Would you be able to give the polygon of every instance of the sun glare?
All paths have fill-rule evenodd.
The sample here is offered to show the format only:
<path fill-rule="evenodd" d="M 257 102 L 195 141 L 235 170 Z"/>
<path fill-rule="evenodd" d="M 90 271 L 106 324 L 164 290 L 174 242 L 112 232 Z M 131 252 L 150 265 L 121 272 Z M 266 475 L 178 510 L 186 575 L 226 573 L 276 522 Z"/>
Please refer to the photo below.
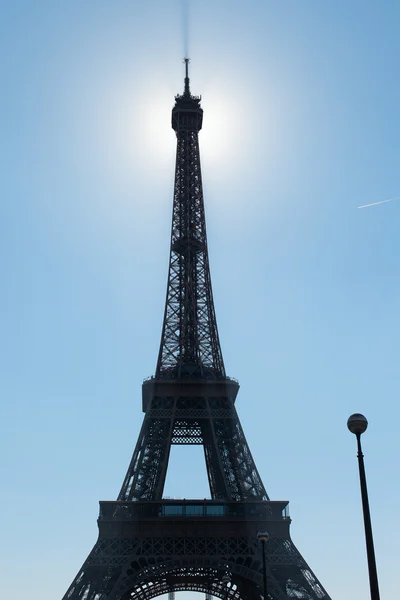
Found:
<path fill-rule="evenodd" d="M 147 98 L 138 101 L 135 107 L 135 112 L 132 116 L 129 139 L 130 147 L 130 152 L 135 162 L 139 162 L 143 168 L 153 170 L 161 163 L 165 163 L 175 152 L 175 135 L 170 126 L 172 103 L 165 93 L 160 97 L 159 93 L 158 95 L 150 100 Z"/>
<path fill-rule="evenodd" d="M 199 135 L 201 159 L 219 169 L 232 169 L 232 163 L 243 159 L 247 135 L 245 127 L 245 120 L 239 115 L 242 104 L 236 95 L 227 90 L 216 88 L 211 88 L 203 95 L 201 105 L 204 111 L 203 128 Z M 135 106 L 130 127 L 130 153 L 135 162 L 139 162 L 142 168 L 154 170 L 154 164 L 163 165 L 175 155 L 176 142 L 174 133 L 171 128 L 171 110 L 174 104 L 174 98 L 169 89 L 159 89 L 153 94 L 148 92 L 140 98 L 135 98 Z"/>
<path fill-rule="evenodd" d="M 232 168 L 232 161 L 237 160 L 241 157 L 244 144 L 244 138 L 246 134 L 243 121 L 239 118 L 240 103 L 236 101 L 234 96 L 221 90 L 211 90 L 205 94 L 202 104 L 204 111 L 203 129 L 200 135 L 200 146 L 202 155 L 206 160 L 219 168 Z"/>

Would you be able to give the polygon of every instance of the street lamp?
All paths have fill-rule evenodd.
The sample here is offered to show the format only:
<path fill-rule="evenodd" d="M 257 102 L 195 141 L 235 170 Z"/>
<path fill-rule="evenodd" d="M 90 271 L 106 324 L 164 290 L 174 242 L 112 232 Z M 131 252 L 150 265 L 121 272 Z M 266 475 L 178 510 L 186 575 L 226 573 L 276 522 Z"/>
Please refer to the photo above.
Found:
<path fill-rule="evenodd" d="M 226 586 L 226 598 L 228 598 L 228 594 L 229 590 L 228 586 L 231 580 L 231 578 L 227 571 L 221 578 L 222 583 Z"/>
<path fill-rule="evenodd" d="M 380 600 L 379 589 L 376 565 L 373 539 L 368 496 L 364 463 L 361 445 L 361 434 L 365 432 L 368 425 L 368 421 L 364 415 L 356 413 L 350 416 L 347 422 L 347 426 L 351 433 L 356 435 L 357 440 L 359 471 L 364 523 L 366 543 L 368 565 L 370 588 L 371 600 Z"/>
<path fill-rule="evenodd" d="M 262 546 L 263 568 L 263 592 L 264 600 L 267 600 L 267 586 L 266 563 L 266 558 L 265 545 L 269 538 L 269 535 L 267 531 L 263 530 L 258 532 L 257 535 L 258 540 L 261 542 Z"/>

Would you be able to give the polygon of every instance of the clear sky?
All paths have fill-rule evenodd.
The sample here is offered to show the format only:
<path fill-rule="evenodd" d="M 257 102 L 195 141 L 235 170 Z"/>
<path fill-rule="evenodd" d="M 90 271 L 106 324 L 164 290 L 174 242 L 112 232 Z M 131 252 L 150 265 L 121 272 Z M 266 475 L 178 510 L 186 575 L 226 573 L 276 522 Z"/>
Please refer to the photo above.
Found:
<path fill-rule="evenodd" d="M 183 56 L 189 46 L 192 92 L 203 96 L 204 128 L 200 135 L 212 278 L 221 340 L 227 372 L 242 384 L 236 405 L 251 449 L 271 499 L 289 499 L 294 542 L 334 600 L 365 600 L 369 592 L 354 436 L 347 431 L 346 421 L 351 412 L 363 412 L 371 423 L 363 439 L 382 599 L 392 598 L 398 582 L 400 516 L 399 449 L 399 237 L 400 201 L 358 210 L 357 206 L 399 196 L 400 4 L 395 2 L 291 0 L 283 1 L 196 0 L 184 6 L 177 1 L 14 0 L 1 2 L 1 226 L 0 354 L 1 436 L 1 596 L 8 600 L 60 600 L 96 540 L 98 501 L 116 499 L 141 425 L 141 379 L 154 373 L 161 329 L 167 275 L 175 143 L 169 120 L 174 94 L 183 90 Z M 165 494 L 200 498 L 208 495 L 201 455 L 174 448 Z"/>

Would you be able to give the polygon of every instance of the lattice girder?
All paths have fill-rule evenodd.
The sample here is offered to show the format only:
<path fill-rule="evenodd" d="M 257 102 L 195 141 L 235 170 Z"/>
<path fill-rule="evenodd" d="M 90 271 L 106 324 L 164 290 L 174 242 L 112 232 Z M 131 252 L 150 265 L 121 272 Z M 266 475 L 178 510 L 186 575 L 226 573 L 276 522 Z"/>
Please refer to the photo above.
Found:
<path fill-rule="evenodd" d="M 211 495 L 212 499 L 233 500 L 241 501 L 249 498 L 263 500 L 268 498 L 244 435 L 234 403 L 238 386 L 228 380 L 201 386 L 192 382 L 178 381 L 172 385 L 153 380 L 145 383 L 144 388 L 150 383 L 154 395 L 146 398 L 146 412 L 143 424 L 130 465 L 117 500 L 128 501 L 161 500 L 167 473 L 171 444 L 199 444 L 203 445 Z M 161 395 L 162 391 L 168 395 Z"/>
<path fill-rule="evenodd" d="M 101 515 L 99 519 L 99 539 L 64 599 L 74 600 L 146 600 L 171 591 L 192 590 L 234 600 L 259 600 L 262 588 L 262 554 L 255 532 L 267 527 L 271 534 L 267 547 L 267 569 L 270 600 L 293 598 L 308 600 L 331 600 L 293 544 L 289 534 L 289 520 L 281 515 L 285 502 L 240 503 L 220 504 L 209 501 L 163 501 L 159 503 L 130 503 L 108 502 L 101 503 Z M 202 507 L 203 514 L 193 518 L 186 515 Z M 222 578 L 227 571 L 231 575 L 228 589 Z M 216 514 L 221 506 L 225 509 L 223 515 Z M 172 514 L 180 510 L 182 514 Z"/>
<path fill-rule="evenodd" d="M 159 355 L 156 372 L 156 378 L 225 378 L 225 372 L 216 321 L 211 282 L 208 254 L 198 135 L 201 120 L 193 118 L 196 114 L 201 117 L 202 111 L 199 105 L 199 99 L 191 97 L 177 97 L 174 110 L 180 117 L 176 124 L 177 144 L 174 195 L 172 219 L 170 258 L 166 303 Z"/>
<path fill-rule="evenodd" d="M 224 600 L 261 600 L 263 580 L 262 552 L 256 536 L 258 531 L 266 529 L 270 536 L 266 549 L 268 600 L 331 600 L 291 541 L 289 530 L 290 520 L 286 515 L 287 502 L 270 502 L 246 441 L 235 406 L 239 384 L 226 376 L 216 323 L 209 264 L 198 137 L 203 116 L 199 98 L 191 95 L 186 61 L 185 92 L 177 97 L 172 113 L 172 125 L 177 135 L 177 146 L 169 270 L 163 327 L 155 377 L 145 381 L 142 387 L 142 405 L 145 416 L 133 455 L 117 501 L 100 503 L 99 539 L 62 600 L 147 600 L 165 593 L 172 597 L 176 591 L 195 591 Z M 171 444 L 203 444 L 212 500 L 162 500 Z M 229 585 L 222 579 L 228 572 L 230 578 Z"/>

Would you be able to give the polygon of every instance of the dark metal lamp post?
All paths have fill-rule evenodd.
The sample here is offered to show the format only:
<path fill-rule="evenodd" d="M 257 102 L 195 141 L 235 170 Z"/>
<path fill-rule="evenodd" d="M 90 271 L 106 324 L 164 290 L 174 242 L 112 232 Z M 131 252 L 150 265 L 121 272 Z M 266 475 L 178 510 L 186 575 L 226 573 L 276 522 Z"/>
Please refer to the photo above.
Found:
<path fill-rule="evenodd" d="M 365 432 L 368 425 L 368 421 L 364 415 L 356 413 L 350 416 L 347 422 L 347 425 L 350 432 L 356 435 L 357 441 L 360 482 L 365 532 L 368 566 L 370 586 L 371 600 L 380 600 L 379 589 L 376 565 L 373 539 L 371 522 L 369 504 L 364 463 L 361 442 L 361 434 Z"/>
<path fill-rule="evenodd" d="M 257 537 L 260 542 L 261 542 L 262 546 L 263 568 L 263 592 L 264 600 L 267 600 L 267 586 L 266 563 L 266 558 L 265 545 L 269 538 L 269 536 L 268 532 L 264 530 L 265 531 L 260 531 L 257 533 Z"/>
<path fill-rule="evenodd" d="M 231 580 L 231 578 L 227 571 L 222 577 L 221 579 L 222 583 L 226 586 L 226 598 L 228 598 L 229 588 L 228 586 Z"/>

